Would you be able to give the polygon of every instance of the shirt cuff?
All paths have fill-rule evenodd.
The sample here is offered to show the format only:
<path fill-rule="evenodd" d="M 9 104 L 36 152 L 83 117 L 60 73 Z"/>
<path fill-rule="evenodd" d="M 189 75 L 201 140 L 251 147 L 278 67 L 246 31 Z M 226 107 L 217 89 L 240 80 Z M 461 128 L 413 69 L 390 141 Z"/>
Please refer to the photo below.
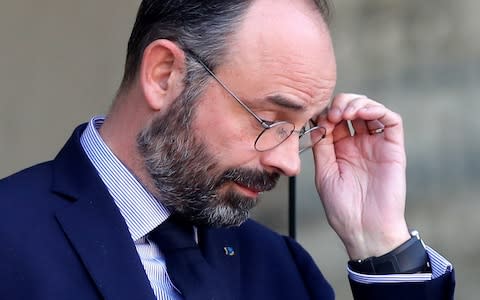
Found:
<path fill-rule="evenodd" d="M 359 283 L 365 284 L 374 283 L 391 283 L 414 282 L 422 282 L 433 279 L 437 278 L 447 273 L 452 271 L 453 268 L 451 263 L 446 259 L 434 250 L 428 246 L 424 246 L 430 259 L 432 273 L 399 274 L 377 275 L 370 275 L 358 273 L 352 270 L 347 266 L 348 275 L 350 279 Z"/>

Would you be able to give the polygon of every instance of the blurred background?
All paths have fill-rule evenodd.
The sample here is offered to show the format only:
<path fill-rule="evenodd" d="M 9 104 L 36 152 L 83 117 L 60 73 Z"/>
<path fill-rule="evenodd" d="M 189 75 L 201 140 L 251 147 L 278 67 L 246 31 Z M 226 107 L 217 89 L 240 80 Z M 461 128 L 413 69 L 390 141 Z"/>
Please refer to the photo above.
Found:
<path fill-rule="evenodd" d="M 476 97 L 480 92 L 480 20 L 476 17 L 480 2 L 473 0 L 426 0 L 422 1 L 404 0 L 334 0 L 334 17 L 331 25 L 339 69 L 337 92 L 358 92 L 382 102 L 403 116 L 405 126 L 408 162 L 407 219 L 411 227 L 419 230 L 424 240 L 447 257 L 455 266 L 457 274 L 457 300 L 478 299 L 480 237 L 479 230 L 480 160 L 479 119 L 480 103 Z M 106 113 L 121 80 L 126 46 L 139 1 L 114 0 L 49 0 L 0 1 L 0 178 L 38 162 L 53 158 L 77 124 L 87 121 L 93 115 Z M 345 268 L 348 258 L 342 245 L 327 223 L 313 183 L 312 157 L 304 153 L 302 175 L 297 178 L 297 197 L 298 239 L 307 248 L 336 290 L 338 299 L 351 299 Z M 287 179 L 283 179 L 277 189 L 268 194 L 253 216 L 281 233 L 287 233 Z"/>

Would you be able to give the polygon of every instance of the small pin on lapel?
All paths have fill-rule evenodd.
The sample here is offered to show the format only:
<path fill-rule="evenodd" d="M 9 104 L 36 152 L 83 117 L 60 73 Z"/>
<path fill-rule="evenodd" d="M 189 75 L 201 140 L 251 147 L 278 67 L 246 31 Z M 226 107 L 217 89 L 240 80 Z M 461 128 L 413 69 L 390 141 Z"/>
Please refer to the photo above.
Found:
<path fill-rule="evenodd" d="M 225 246 L 224 249 L 225 255 L 228 256 L 235 256 L 235 252 L 234 248 L 229 246 Z"/>

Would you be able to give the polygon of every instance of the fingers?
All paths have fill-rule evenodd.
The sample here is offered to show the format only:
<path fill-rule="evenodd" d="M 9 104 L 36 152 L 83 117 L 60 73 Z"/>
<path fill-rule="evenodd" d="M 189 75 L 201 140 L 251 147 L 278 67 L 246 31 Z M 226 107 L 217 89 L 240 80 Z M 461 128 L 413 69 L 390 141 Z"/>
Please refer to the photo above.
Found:
<path fill-rule="evenodd" d="M 351 120 L 355 134 L 376 134 L 385 132 L 386 137 L 396 138 L 403 133 L 401 117 L 381 104 L 363 95 L 353 94 L 338 94 L 333 100 L 330 108 L 327 114 L 328 121 L 334 124 L 338 124 L 342 128 L 338 131 L 342 133 L 334 137 L 334 141 L 349 134 L 348 127 L 344 124 L 344 120 Z"/>
<path fill-rule="evenodd" d="M 317 123 L 326 128 L 326 138 L 315 146 L 313 150 L 317 168 L 317 174 L 322 177 L 337 171 L 337 157 L 351 157 L 356 155 L 351 151 L 360 151 L 356 153 L 372 153 L 366 148 L 376 146 L 376 149 L 387 149 L 386 141 L 389 146 L 395 145 L 403 148 L 403 129 L 401 117 L 381 104 L 365 96 L 356 94 L 339 94 L 333 100 L 328 110 L 318 116 Z M 357 147 L 364 147 L 358 150 Z"/>
<path fill-rule="evenodd" d="M 328 115 L 328 119 L 333 123 L 337 123 L 343 120 L 352 120 L 356 119 L 358 113 L 367 112 L 379 112 L 386 107 L 381 104 L 374 101 L 363 95 L 351 94 L 338 94 L 333 100 Z"/>

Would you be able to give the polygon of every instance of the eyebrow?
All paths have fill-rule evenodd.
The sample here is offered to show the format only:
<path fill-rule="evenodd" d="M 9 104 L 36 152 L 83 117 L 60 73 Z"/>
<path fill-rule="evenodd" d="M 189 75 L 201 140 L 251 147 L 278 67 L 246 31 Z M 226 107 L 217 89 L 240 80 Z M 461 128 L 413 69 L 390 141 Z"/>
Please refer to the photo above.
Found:
<path fill-rule="evenodd" d="M 307 108 L 304 105 L 294 102 L 291 100 L 280 95 L 274 95 L 270 96 L 267 96 L 267 100 L 278 106 L 291 110 L 296 111 L 303 111 Z"/>

